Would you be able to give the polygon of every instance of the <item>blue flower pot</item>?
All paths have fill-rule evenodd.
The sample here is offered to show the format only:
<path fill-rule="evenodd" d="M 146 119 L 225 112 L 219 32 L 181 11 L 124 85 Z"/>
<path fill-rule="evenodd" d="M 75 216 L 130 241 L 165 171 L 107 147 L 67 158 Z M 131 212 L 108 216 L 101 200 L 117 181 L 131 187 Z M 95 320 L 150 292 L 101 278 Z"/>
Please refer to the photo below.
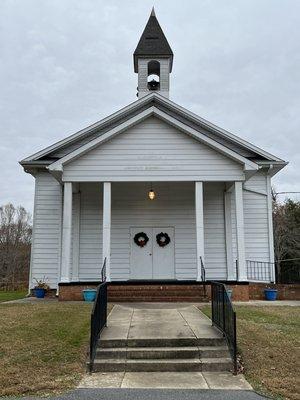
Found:
<path fill-rule="evenodd" d="M 42 288 L 35 288 L 34 291 L 36 298 L 44 298 L 45 296 L 46 290 Z"/>
<path fill-rule="evenodd" d="M 95 300 L 96 296 L 96 294 L 97 290 L 95 289 L 86 289 L 82 291 L 83 293 L 84 301 L 89 302 L 93 302 Z"/>
<path fill-rule="evenodd" d="M 264 290 L 265 298 L 266 300 L 271 301 L 275 301 L 277 298 L 277 290 L 275 289 L 266 289 Z"/>

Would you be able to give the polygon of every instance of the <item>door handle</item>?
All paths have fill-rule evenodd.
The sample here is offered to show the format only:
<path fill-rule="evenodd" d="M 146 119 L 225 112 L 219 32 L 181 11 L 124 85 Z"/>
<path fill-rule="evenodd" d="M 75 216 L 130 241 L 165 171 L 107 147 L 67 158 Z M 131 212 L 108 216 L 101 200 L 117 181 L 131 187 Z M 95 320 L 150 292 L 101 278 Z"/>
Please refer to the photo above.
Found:
<path fill-rule="evenodd" d="M 153 253 L 149 253 L 149 256 L 153 255 L 151 254 Z"/>

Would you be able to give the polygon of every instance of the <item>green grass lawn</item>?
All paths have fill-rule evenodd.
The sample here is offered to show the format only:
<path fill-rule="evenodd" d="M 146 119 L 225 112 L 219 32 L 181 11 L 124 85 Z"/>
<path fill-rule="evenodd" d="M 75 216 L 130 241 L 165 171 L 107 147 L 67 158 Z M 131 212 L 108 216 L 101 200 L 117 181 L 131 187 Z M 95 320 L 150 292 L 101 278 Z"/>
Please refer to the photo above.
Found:
<path fill-rule="evenodd" d="M 299 378 L 300 364 L 300 307 L 276 306 L 234 306 L 237 313 L 238 349 L 241 356 L 245 375 L 248 380 L 256 390 L 264 394 L 270 395 L 277 399 L 291 399 L 295 400 L 300 398 L 300 382 Z M 206 306 L 199 306 L 210 317 L 210 307 Z"/>
<path fill-rule="evenodd" d="M 10 291 L 1 291 L 0 289 L 0 302 L 8 301 L 13 300 L 21 299 L 25 297 L 27 295 L 27 291 L 26 290 Z"/>
<path fill-rule="evenodd" d="M 91 304 L 82 302 L 83 303 L 52 302 L 54 303 L 24 304 L 0 304 L 0 395 L 5 396 L 54 394 L 64 391 L 73 387 L 79 382 L 80 378 L 85 371 L 85 365 L 89 341 Z"/>

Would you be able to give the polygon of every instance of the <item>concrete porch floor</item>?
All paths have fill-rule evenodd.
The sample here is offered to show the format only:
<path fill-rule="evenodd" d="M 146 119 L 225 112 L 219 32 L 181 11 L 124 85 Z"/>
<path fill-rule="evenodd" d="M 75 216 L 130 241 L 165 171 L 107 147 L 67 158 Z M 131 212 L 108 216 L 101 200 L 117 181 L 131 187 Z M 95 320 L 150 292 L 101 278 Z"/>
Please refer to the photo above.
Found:
<path fill-rule="evenodd" d="M 194 305 L 189 305 L 182 303 L 132 303 L 124 304 L 114 307 L 108 318 L 108 326 L 101 335 L 101 340 L 108 340 L 171 339 L 222 339 L 222 334 L 216 329 L 211 326 L 211 321 Z M 78 388 L 108 388 L 179 389 L 211 389 L 252 390 L 252 388 L 242 375 L 235 376 L 226 371 L 218 372 L 205 371 L 201 372 L 125 372 L 101 372 L 85 375 Z"/>

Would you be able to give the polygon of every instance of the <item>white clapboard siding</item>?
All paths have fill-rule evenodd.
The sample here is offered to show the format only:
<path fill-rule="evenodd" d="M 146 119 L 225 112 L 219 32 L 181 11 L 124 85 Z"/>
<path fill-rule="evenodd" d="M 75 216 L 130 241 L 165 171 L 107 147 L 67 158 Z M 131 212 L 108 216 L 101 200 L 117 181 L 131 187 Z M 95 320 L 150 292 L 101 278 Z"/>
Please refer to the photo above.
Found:
<path fill-rule="evenodd" d="M 208 183 L 204 185 L 204 232 L 205 254 L 205 259 L 206 279 L 215 279 L 223 280 L 227 278 L 226 257 L 225 226 L 224 207 L 224 183 Z"/>
<path fill-rule="evenodd" d="M 244 184 L 243 196 L 244 218 L 245 253 L 246 259 L 250 260 L 265 261 L 270 261 L 269 231 L 267 201 L 267 176 L 265 170 L 259 171 Z M 234 263 L 237 258 L 236 223 L 234 195 L 231 196 L 232 202 L 231 216 L 232 220 L 232 252 Z M 262 193 L 255 193 L 256 191 Z"/>
<path fill-rule="evenodd" d="M 203 180 L 213 181 L 240 180 L 244 178 L 242 165 L 232 160 L 211 148 L 199 142 L 182 132 L 155 117 L 151 117 L 122 133 L 64 166 L 63 181 L 145 181 L 149 180 L 168 181 L 180 181 Z"/>
<path fill-rule="evenodd" d="M 266 172 L 263 170 L 259 170 L 259 171 L 255 173 L 255 175 L 245 182 L 244 187 L 246 189 L 247 189 L 264 193 L 265 194 L 267 194 L 267 183 Z"/>
<path fill-rule="evenodd" d="M 45 277 L 51 288 L 56 288 L 60 269 L 61 228 L 62 206 L 62 194 L 61 185 L 47 172 L 41 172 L 36 175 L 35 186 L 34 224 L 33 235 L 31 263 L 31 287 L 35 286 L 35 279 L 42 279 Z"/>
<path fill-rule="evenodd" d="M 244 205 L 245 242 L 246 259 L 264 261 L 270 261 L 269 233 L 268 216 L 268 200 L 266 195 L 245 190 L 243 191 Z M 245 186 L 248 189 L 261 192 L 267 194 L 267 177 L 266 172 L 263 170 L 257 172 L 252 178 L 248 180 Z"/>
<path fill-rule="evenodd" d="M 102 264 L 102 221 L 103 217 L 102 212 L 103 197 L 102 183 L 82 183 L 80 186 L 80 232 L 79 265 L 79 279 L 82 281 L 98 281 L 100 280 Z"/>

